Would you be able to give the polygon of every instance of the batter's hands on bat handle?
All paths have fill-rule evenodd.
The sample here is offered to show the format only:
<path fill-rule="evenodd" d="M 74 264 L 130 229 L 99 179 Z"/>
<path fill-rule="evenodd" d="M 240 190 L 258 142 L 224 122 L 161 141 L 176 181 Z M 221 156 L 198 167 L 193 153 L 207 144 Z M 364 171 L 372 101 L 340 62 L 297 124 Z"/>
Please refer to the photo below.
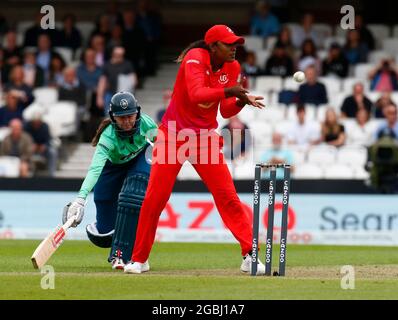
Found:
<path fill-rule="evenodd" d="M 83 218 L 84 214 L 84 209 L 86 202 L 86 200 L 82 198 L 78 197 L 74 201 L 69 203 L 64 207 L 62 221 L 63 219 L 63 224 L 70 218 L 74 216 L 76 217 L 74 222 L 71 227 L 77 227 L 81 222 Z"/>

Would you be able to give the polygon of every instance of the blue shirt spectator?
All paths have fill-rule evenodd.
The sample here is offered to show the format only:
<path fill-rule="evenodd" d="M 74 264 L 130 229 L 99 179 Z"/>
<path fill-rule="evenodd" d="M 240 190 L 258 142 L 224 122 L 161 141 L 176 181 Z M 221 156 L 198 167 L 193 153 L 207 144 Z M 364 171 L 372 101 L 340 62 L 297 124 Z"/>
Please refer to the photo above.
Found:
<path fill-rule="evenodd" d="M 393 138 L 398 140 L 398 132 L 397 111 L 397 107 L 393 104 L 388 104 L 384 109 L 384 116 L 386 117 L 386 121 L 380 125 L 376 131 L 375 136 L 376 140 L 384 136 L 389 136 Z"/>
<path fill-rule="evenodd" d="M 315 66 L 310 66 L 305 70 L 306 78 L 307 82 L 301 85 L 300 85 L 298 94 L 300 103 L 306 104 L 313 104 L 317 105 L 324 104 L 328 103 L 327 93 L 325 85 L 317 81 L 317 72 Z"/>
<path fill-rule="evenodd" d="M 92 91 L 96 91 L 97 86 L 100 78 L 102 74 L 102 69 L 96 65 L 96 60 L 95 62 L 96 55 L 95 51 L 91 48 L 85 49 L 84 58 L 84 62 L 79 65 L 77 69 L 77 76 L 80 82 L 84 85 L 86 89 Z"/>
<path fill-rule="evenodd" d="M 270 12 L 269 5 L 264 1 L 259 1 L 256 7 L 256 11 L 257 11 L 251 20 L 251 34 L 254 35 L 260 36 L 265 38 L 273 35 L 277 35 L 280 31 L 280 24 L 278 18 Z"/>
<path fill-rule="evenodd" d="M 264 152 L 261 157 L 261 162 L 271 164 L 284 164 L 282 163 L 293 165 L 293 155 L 291 151 L 282 147 L 282 142 L 283 138 L 280 133 L 275 132 L 272 136 L 272 148 Z M 284 178 L 284 172 L 283 168 L 277 168 L 276 177 L 279 181 Z M 270 175 L 268 169 L 263 175 L 264 178 L 268 178 L 269 180 Z"/>
<path fill-rule="evenodd" d="M 0 108 L 0 127 L 8 126 L 10 121 L 17 118 L 18 119 L 22 120 L 22 115 L 23 107 L 20 105 L 18 97 L 14 92 L 11 91 L 7 93 L 6 98 L 6 105 Z"/>

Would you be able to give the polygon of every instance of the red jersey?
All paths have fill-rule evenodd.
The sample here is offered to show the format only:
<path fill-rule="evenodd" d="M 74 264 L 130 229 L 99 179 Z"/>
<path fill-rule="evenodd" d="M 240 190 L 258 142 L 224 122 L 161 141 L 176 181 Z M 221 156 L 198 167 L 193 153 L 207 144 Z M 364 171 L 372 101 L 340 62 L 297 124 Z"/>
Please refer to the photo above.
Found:
<path fill-rule="evenodd" d="M 200 129 L 216 129 L 218 126 L 217 119 L 218 107 L 220 104 L 220 113 L 225 119 L 237 114 L 242 108 L 236 105 L 236 97 L 225 98 L 224 88 L 237 85 L 240 77 L 240 66 L 238 61 L 228 62 L 224 63 L 221 69 L 213 73 L 210 61 L 210 56 L 207 50 L 199 48 L 195 48 L 190 50 L 184 58 L 179 69 L 170 103 L 162 119 L 162 124 L 170 129 L 174 129 L 167 124 L 171 121 L 175 122 L 177 131 L 187 128 L 191 129 L 198 133 Z"/>

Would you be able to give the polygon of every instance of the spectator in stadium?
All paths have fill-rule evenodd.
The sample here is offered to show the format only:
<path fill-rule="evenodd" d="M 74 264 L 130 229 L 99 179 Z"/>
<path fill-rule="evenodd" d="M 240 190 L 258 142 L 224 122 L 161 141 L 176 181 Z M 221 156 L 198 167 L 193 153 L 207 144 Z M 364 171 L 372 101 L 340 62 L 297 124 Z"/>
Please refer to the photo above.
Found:
<path fill-rule="evenodd" d="M 110 38 L 111 34 L 111 24 L 109 16 L 106 14 L 101 14 L 97 19 L 95 28 L 92 32 L 90 36 L 90 39 L 97 35 L 101 35 L 104 39 L 105 43 L 107 43 Z"/>
<path fill-rule="evenodd" d="M 370 118 L 370 114 L 366 109 L 362 108 L 357 111 L 356 116 L 356 121 L 351 125 L 347 131 L 347 145 L 364 146 L 368 146 L 373 142 L 374 129 L 369 120 Z"/>
<path fill-rule="evenodd" d="M 31 88 L 39 87 L 44 86 L 44 73 L 42 69 L 36 64 L 36 57 L 34 52 L 32 51 L 27 50 L 24 54 L 24 62 L 23 66 L 24 74 L 24 83 L 28 85 Z"/>
<path fill-rule="evenodd" d="M 6 35 L 6 46 L 2 49 L 3 61 L 1 71 L 1 81 L 4 85 L 9 82 L 9 75 L 12 69 L 17 65 L 21 63 L 21 52 L 20 48 L 16 44 L 16 35 L 14 31 L 9 31 Z"/>
<path fill-rule="evenodd" d="M 370 88 L 373 91 L 385 92 L 398 91 L 398 70 L 394 63 L 392 59 L 382 59 L 378 65 L 374 69 L 369 72 L 369 77 L 371 81 Z"/>
<path fill-rule="evenodd" d="M 261 162 L 271 164 L 291 164 L 291 170 L 294 171 L 293 162 L 294 161 L 293 154 L 289 149 L 283 146 L 283 135 L 277 131 L 272 134 L 272 147 L 268 150 L 263 153 L 261 157 Z M 283 168 L 277 168 L 276 177 L 278 180 L 283 179 L 284 175 Z M 269 170 L 264 169 L 264 178 L 269 178 Z"/>
<path fill-rule="evenodd" d="M 251 19 L 250 26 L 250 34 L 258 36 L 265 38 L 277 35 L 280 31 L 280 23 L 278 17 L 271 13 L 270 6 L 268 2 L 263 0 L 259 0 L 256 5 L 256 11 Z"/>
<path fill-rule="evenodd" d="M 293 61 L 287 53 L 286 48 L 283 44 L 277 43 L 274 49 L 272 54 L 266 62 L 265 67 L 265 75 L 278 76 L 284 78 L 293 74 Z"/>
<path fill-rule="evenodd" d="M 97 65 L 97 66 L 102 67 L 105 63 L 107 59 L 105 47 L 105 39 L 102 35 L 98 34 L 95 34 L 91 39 L 90 44 L 90 48 L 94 50 L 96 55 L 95 57 L 95 61 Z"/>
<path fill-rule="evenodd" d="M 20 103 L 23 108 L 25 108 L 32 103 L 34 99 L 31 87 L 24 83 L 24 69 L 21 65 L 17 65 L 12 69 L 9 77 L 10 81 L 4 87 L 5 91 L 13 91 L 18 97 Z"/>
<path fill-rule="evenodd" d="M 4 156 L 11 156 L 20 158 L 20 177 L 29 177 L 31 169 L 31 159 L 33 152 L 33 141 L 29 134 L 23 131 L 23 122 L 19 119 L 12 119 L 9 124 L 10 133 L 6 136 L 2 142 L 1 146 L 1 150 L 0 154 Z"/>
<path fill-rule="evenodd" d="M 96 54 L 94 50 L 88 47 L 84 52 L 83 61 L 79 65 L 77 69 L 77 76 L 80 83 L 85 87 L 86 91 L 87 101 L 89 116 L 87 123 L 83 123 L 83 139 L 85 142 L 89 142 L 95 134 L 96 129 L 104 116 L 103 109 L 99 108 L 96 103 L 97 97 L 97 89 L 100 78 L 102 74 L 102 69 L 96 64 L 95 60 Z"/>
<path fill-rule="evenodd" d="M 47 124 L 43 121 L 42 117 L 42 113 L 39 111 L 35 111 L 32 116 L 32 119 L 25 124 L 24 129 L 33 139 L 33 150 L 32 161 L 35 162 L 35 159 L 46 164 L 48 169 L 48 175 L 52 177 L 54 176 L 57 166 L 57 151 L 55 147 L 51 143 L 51 137 L 49 128 Z"/>
<path fill-rule="evenodd" d="M 300 85 L 298 94 L 299 98 L 299 102 L 305 104 L 312 104 L 317 105 L 324 104 L 328 103 L 327 92 L 326 88 L 324 84 L 318 81 L 317 75 L 317 71 L 315 66 L 310 66 L 305 69 L 306 83 Z"/>
<path fill-rule="evenodd" d="M 297 69 L 300 70 L 306 70 L 307 67 L 313 65 L 316 67 L 317 75 L 321 74 L 321 62 L 317 55 L 317 49 L 313 40 L 311 39 L 307 39 L 303 41 L 301 49 L 301 54 L 299 60 L 297 64 Z"/>
<path fill-rule="evenodd" d="M 21 47 L 17 45 L 17 35 L 15 31 L 11 30 L 6 33 L 5 38 L 5 45 L 3 48 L 4 53 L 4 58 L 7 64 L 11 65 L 15 65 L 21 62 L 22 54 L 22 49 Z"/>
<path fill-rule="evenodd" d="M 391 97 L 391 92 L 385 91 L 387 92 L 382 92 L 382 93 L 378 99 L 374 104 L 374 117 L 378 119 L 384 118 L 384 108 L 389 105 L 392 104 L 396 105 L 395 104 Z"/>
<path fill-rule="evenodd" d="M 306 120 L 306 112 L 304 104 L 297 104 L 297 120 L 293 123 L 292 123 L 287 132 L 286 136 L 288 144 L 297 146 L 306 149 L 310 146 L 316 144 L 320 137 L 319 127 L 316 123 Z"/>
<path fill-rule="evenodd" d="M 56 87 L 60 86 L 63 80 L 63 73 L 66 66 L 65 62 L 61 56 L 53 56 L 51 59 L 49 72 L 48 81 L 48 86 L 55 87 Z"/>
<path fill-rule="evenodd" d="M 5 104 L 4 106 L 0 108 L 0 127 L 3 127 L 8 126 L 9 122 L 13 119 L 18 119 L 22 120 L 23 119 L 22 115 L 23 109 L 23 107 L 19 100 L 19 94 L 11 89 L 11 91 L 5 93 Z"/>
<path fill-rule="evenodd" d="M 246 55 L 245 61 L 241 64 L 242 72 L 245 76 L 251 76 L 255 77 L 256 76 L 261 75 L 262 71 L 261 70 L 258 66 L 257 63 L 257 59 L 256 55 L 254 51 L 248 51 Z"/>
<path fill-rule="evenodd" d="M 46 34 L 41 34 L 38 38 L 37 46 L 36 59 L 36 64 L 43 69 L 43 71 L 45 75 L 46 83 L 48 83 L 50 75 L 50 71 L 52 59 L 55 57 L 62 59 L 60 55 L 56 52 L 52 50 L 50 37 Z"/>
<path fill-rule="evenodd" d="M 143 31 L 145 36 L 144 49 L 144 75 L 149 75 L 147 76 L 155 75 L 157 67 L 157 57 L 159 50 L 160 41 L 161 35 L 161 17 L 159 11 L 155 9 L 154 4 L 146 0 L 138 0 L 136 11 L 137 13 L 136 20 L 137 18 L 137 24 Z"/>
<path fill-rule="evenodd" d="M 144 50 L 143 46 L 137 44 L 145 43 L 145 36 L 144 32 L 141 28 L 136 22 L 136 13 L 133 9 L 128 9 L 123 12 L 123 46 L 126 51 L 126 58 L 130 61 L 137 72 L 137 76 L 141 77 L 144 75 L 143 64 Z"/>
<path fill-rule="evenodd" d="M 321 38 L 317 31 L 313 29 L 314 20 L 314 16 L 310 13 L 305 13 L 302 18 L 300 26 L 294 28 L 292 34 L 292 39 L 293 45 L 297 48 L 302 48 L 303 42 L 308 39 L 312 40 L 315 46 L 319 48 L 321 45 Z"/>
<path fill-rule="evenodd" d="M 295 48 L 292 41 L 292 37 L 290 28 L 287 26 L 283 26 L 280 32 L 277 37 L 276 45 L 279 44 L 281 44 L 285 46 L 288 56 L 293 59 L 295 58 Z"/>
<path fill-rule="evenodd" d="M 339 147 L 345 144 L 346 137 L 344 125 L 338 122 L 337 114 L 333 108 L 329 107 L 326 112 L 325 117 L 325 121 L 321 125 L 321 138 L 320 142 L 322 142 L 332 146 Z"/>
<path fill-rule="evenodd" d="M 123 34 L 123 30 L 121 26 L 119 25 L 115 25 L 112 29 L 110 38 L 107 43 L 106 46 L 107 57 L 108 56 L 110 56 L 114 48 L 118 46 L 123 46 L 123 37 L 122 39 Z"/>
<path fill-rule="evenodd" d="M 29 28 L 25 31 L 24 38 L 23 47 L 33 47 L 37 46 L 39 39 L 40 35 L 46 34 L 49 38 L 51 43 L 55 46 L 57 46 L 59 42 L 59 30 L 55 28 L 56 29 L 43 29 L 41 26 L 41 19 L 46 15 L 43 13 L 38 13 L 35 18 L 35 21 L 33 26 Z M 44 22 L 48 22 L 48 20 L 44 18 Z"/>
<path fill-rule="evenodd" d="M 358 13 L 356 13 L 355 18 L 355 30 L 359 30 L 358 31 L 360 35 L 361 42 L 365 43 L 369 50 L 374 50 L 375 48 L 375 41 L 374 37 L 372 33 L 366 26 L 362 15 Z"/>
<path fill-rule="evenodd" d="M 136 74 L 133 67 L 131 63 L 124 58 L 125 51 L 123 47 L 114 47 L 111 60 L 104 65 L 103 69 L 103 73 L 99 81 L 97 91 L 97 106 L 104 110 L 104 115 L 107 115 L 109 106 L 110 99 L 118 90 L 120 75 L 126 75 L 129 80 L 133 91 L 138 80 L 137 79 Z M 124 81 L 129 81 L 125 79 Z"/>
<path fill-rule="evenodd" d="M 109 17 L 111 28 L 112 28 L 116 25 L 121 25 L 122 21 L 122 14 L 120 13 L 119 6 L 118 2 L 113 0 L 108 0 L 107 3 L 106 9 L 104 13 Z"/>
<path fill-rule="evenodd" d="M 385 122 L 381 124 L 380 125 L 377 129 L 375 133 L 375 140 L 379 139 L 384 136 L 388 136 L 398 140 L 398 130 L 397 113 L 397 109 L 396 105 L 392 104 L 390 104 L 384 108 Z"/>
<path fill-rule="evenodd" d="M 352 29 L 354 30 L 347 30 L 346 41 L 344 48 L 344 53 L 350 65 L 355 65 L 359 63 L 363 63 L 367 62 L 368 57 L 369 49 L 365 43 L 361 41 L 360 34 L 358 30 Z"/>
<path fill-rule="evenodd" d="M 95 58 L 96 53 L 93 49 L 89 48 L 84 50 L 83 60 L 77 68 L 77 76 L 79 81 L 84 85 L 86 89 L 92 92 L 96 91 L 99 80 L 102 73 L 102 69 L 96 65 Z"/>
<path fill-rule="evenodd" d="M 74 52 L 79 48 L 82 46 L 82 37 L 80 31 L 76 28 L 75 24 L 76 22 L 76 18 L 74 14 L 69 13 L 64 16 L 63 21 L 63 28 L 60 30 L 59 35 L 60 39 L 59 46 L 64 47 L 70 48 Z"/>
<path fill-rule="evenodd" d="M 323 76 L 332 76 L 341 78 L 345 78 L 348 74 L 349 64 L 347 59 L 343 53 L 341 46 L 337 43 L 332 43 L 329 49 L 327 58 L 323 61 L 322 68 L 322 72 Z"/>
<path fill-rule="evenodd" d="M 250 148 L 252 138 L 247 124 L 243 123 L 241 119 L 236 115 L 228 119 L 228 123 L 222 128 L 221 133 L 223 137 L 224 141 L 224 154 L 226 159 L 236 160 L 244 158 L 247 150 Z"/>
<path fill-rule="evenodd" d="M 75 68 L 71 67 L 67 67 L 64 69 L 62 82 L 60 84 L 58 90 L 58 99 L 61 101 L 71 101 L 76 103 L 79 109 L 79 117 L 82 118 L 86 109 L 86 90 L 83 84 L 79 81 L 77 77 Z"/>
<path fill-rule="evenodd" d="M 344 118 L 355 118 L 358 110 L 365 109 L 369 113 L 371 112 L 373 104 L 369 99 L 369 98 L 365 96 L 364 92 L 364 88 L 363 83 L 359 82 L 355 84 L 354 83 L 352 95 L 345 98 L 341 107 L 341 116 Z"/>

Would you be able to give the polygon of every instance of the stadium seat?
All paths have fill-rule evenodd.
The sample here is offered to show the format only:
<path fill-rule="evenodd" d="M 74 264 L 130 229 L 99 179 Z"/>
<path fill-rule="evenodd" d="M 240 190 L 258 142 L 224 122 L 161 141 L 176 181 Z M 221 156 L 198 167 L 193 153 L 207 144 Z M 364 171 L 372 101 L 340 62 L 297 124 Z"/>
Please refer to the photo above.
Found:
<path fill-rule="evenodd" d="M 363 78 L 356 78 L 350 77 L 342 80 L 342 91 L 348 95 L 352 94 L 353 86 L 357 83 L 359 82 L 364 84 L 367 83 L 367 80 Z M 366 88 L 366 85 L 365 86 Z"/>
<path fill-rule="evenodd" d="M 27 20 L 29 21 L 21 21 L 17 23 L 16 30 L 17 33 L 20 34 L 24 35 L 24 34 L 28 28 L 30 28 L 35 23 L 31 20 Z"/>
<path fill-rule="evenodd" d="M 305 163 L 303 164 L 298 164 L 294 166 L 294 170 L 292 173 L 292 177 L 295 179 L 321 179 L 323 176 L 323 171 L 321 167 L 317 165 Z"/>
<path fill-rule="evenodd" d="M 270 106 L 258 111 L 256 114 L 257 119 L 260 120 L 266 121 L 270 121 L 274 123 L 283 120 L 285 117 L 285 109 L 283 105 L 279 105 L 277 106 Z"/>
<path fill-rule="evenodd" d="M 356 168 L 357 167 L 363 167 L 366 162 L 367 158 L 367 151 L 365 147 L 361 147 L 343 146 L 338 150 L 337 155 L 337 163 L 339 164 L 350 165 Z"/>
<path fill-rule="evenodd" d="M 299 165 L 306 163 L 307 159 L 307 152 L 305 149 L 298 147 L 289 145 L 289 148 L 293 154 L 293 162 L 296 166 Z"/>
<path fill-rule="evenodd" d="M 337 37 L 341 37 L 345 39 L 346 37 L 347 30 L 343 29 L 340 24 L 336 25 L 335 24 L 334 31 L 334 35 Z"/>
<path fill-rule="evenodd" d="M 308 152 L 308 161 L 309 163 L 322 165 L 327 164 L 331 164 L 335 163 L 336 159 L 336 155 L 337 151 L 335 147 L 327 145 L 318 145 L 320 146 L 315 146 L 311 148 Z"/>
<path fill-rule="evenodd" d="M 78 125 L 77 116 L 77 107 L 76 103 L 67 101 L 61 101 L 56 103 L 50 108 L 48 108 L 48 112 L 43 117 L 45 122 L 49 124 L 51 130 L 55 137 L 63 137 L 72 136 L 76 134 Z"/>
<path fill-rule="evenodd" d="M 266 38 L 266 49 L 270 51 L 271 53 L 277 41 L 277 37 L 273 36 Z"/>
<path fill-rule="evenodd" d="M 368 60 L 370 63 L 377 64 L 383 59 L 387 58 L 391 58 L 392 55 L 388 52 L 384 50 L 373 50 L 375 51 L 371 51 L 369 54 Z"/>
<path fill-rule="evenodd" d="M 297 82 L 291 77 L 286 77 L 283 83 L 283 87 L 285 90 L 289 90 L 298 91 L 300 85 L 301 84 Z"/>
<path fill-rule="evenodd" d="M 266 93 L 270 92 L 271 91 L 277 92 L 281 91 L 282 87 L 282 78 L 277 76 L 258 76 L 256 80 L 256 86 L 255 91 Z"/>
<path fill-rule="evenodd" d="M 34 102 L 45 107 L 47 107 L 57 102 L 58 98 L 58 93 L 57 89 L 48 87 L 40 87 L 33 90 L 33 95 L 35 98 Z"/>
<path fill-rule="evenodd" d="M 337 164 L 333 164 L 324 167 L 324 177 L 327 179 L 353 179 L 354 177 L 354 172 L 352 168 L 350 166 L 346 165 Z"/>
<path fill-rule="evenodd" d="M 83 41 L 83 42 L 82 46 L 85 47 L 88 43 L 89 38 L 92 31 L 94 30 L 95 26 L 93 22 L 89 21 L 79 21 L 81 22 L 76 22 L 76 28 L 80 31 Z"/>
<path fill-rule="evenodd" d="M 119 92 L 123 91 L 130 92 L 134 92 L 137 84 L 137 80 L 136 76 L 132 76 L 131 74 L 119 74 L 117 81 L 117 91 Z"/>
<path fill-rule="evenodd" d="M 61 56 L 64 60 L 67 65 L 69 65 L 73 60 L 73 53 L 72 49 L 65 47 L 54 47 L 54 49 L 57 53 L 61 55 Z"/>
<path fill-rule="evenodd" d="M 397 53 L 398 55 L 398 39 L 396 38 L 387 38 L 382 40 L 382 49 L 387 52 L 393 56 L 395 56 Z"/>
<path fill-rule="evenodd" d="M 389 37 L 390 37 L 390 30 L 388 26 L 387 25 L 379 24 L 368 24 L 367 27 L 371 32 L 374 37 L 376 45 L 376 49 L 377 49 L 381 48 L 383 40 Z"/>
<path fill-rule="evenodd" d="M 362 80 L 368 79 L 368 74 L 370 70 L 374 68 L 374 65 L 370 63 L 358 63 L 354 68 L 354 76 L 355 78 L 364 79 Z"/>
<path fill-rule="evenodd" d="M 318 58 L 322 61 L 326 59 L 328 55 L 328 50 L 318 50 L 317 53 Z"/>
<path fill-rule="evenodd" d="M 365 180 L 369 179 L 370 175 L 370 173 L 363 168 L 365 167 L 358 167 L 354 168 L 354 178 L 356 179 Z"/>
<path fill-rule="evenodd" d="M 245 42 L 244 47 L 245 45 L 246 50 L 251 51 L 256 51 L 264 49 L 264 42 L 263 38 L 259 36 L 246 35 L 244 36 Z"/>
<path fill-rule="evenodd" d="M 323 122 L 325 120 L 325 116 L 328 105 L 321 105 L 317 107 L 316 106 L 316 110 L 315 119 L 319 122 Z"/>
<path fill-rule="evenodd" d="M 4 156 L 0 156 L 0 176 L 3 177 L 10 177 L 8 178 L 15 177 L 19 177 L 20 158 L 16 157 Z"/>
<path fill-rule="evenodd" d="M 305 104 L 306 120 L 307 121 L 312 121 L 315 119 L 316 111 L 317 106 L 316 108 L 314 105 L 307 104 L 306 106 Z M 288 106 L 287 111 L 287 120 L 292 121 L 297 121 L 297 106 L 294 104 L 292 104 Z"/>
<path fill-rule="evenodd" d="M 8 127 L 0 127 L 0 144 L 1 146 L 1 141 L 4 140 L 5 137 L 9 134 L 10 130 Z"/>
<path fill-rule="evenodd" d="M 257 66 L 261 68 L 265 68 L 265 66 L 266 62 L 270 55 L 270 51 L 265 49 L 261 49 L 263 50 L 258 50 L 254 53 L 256 53 L 256 62 Z"/>
<path fill-rule="evenodd" d="M 247 179 L 245 180 L 253 179 L 254 177 L 254 171 L 255 165 L 248 161 L 247 160 L 244 164 L 235 166 L 233 172 L 233 178 L 235 179 L 242 180 Z"/>
<path fill-rule="evenodd" d="M 398 38 L 398 23 L 396 26 L 395 24 L 392 30 L 392 37 L 394 38 Z"/>
<path fill-rule="evenodd" d="M 314 23 L 313 26 L 313 30 L 315 30 L 319 35 L 321 37 L 324 39 L 331 36 L 333 32 L 332 28 L 329 24 L 323 23 Z"/>
<path fill-rule="evenodd" d="M 334 36 L 330 36 L 332 37 L 327 37 L 324 41 L 324 46 L 325 50 L 329 50 L 330 47 L 332 43 L 336 43 L 340 44 L 340 46 L 344 47 L 345 41 L 346 41 L 344 37 Z"/>
<path fill-rule="evenodd" d="M 341 82 L 339 79 L 332 77 L 319 77 L 319 82 L 323 83 L 326 87 L 327 89 L 327 93 L 329 97 L 341 91 Z"/>

